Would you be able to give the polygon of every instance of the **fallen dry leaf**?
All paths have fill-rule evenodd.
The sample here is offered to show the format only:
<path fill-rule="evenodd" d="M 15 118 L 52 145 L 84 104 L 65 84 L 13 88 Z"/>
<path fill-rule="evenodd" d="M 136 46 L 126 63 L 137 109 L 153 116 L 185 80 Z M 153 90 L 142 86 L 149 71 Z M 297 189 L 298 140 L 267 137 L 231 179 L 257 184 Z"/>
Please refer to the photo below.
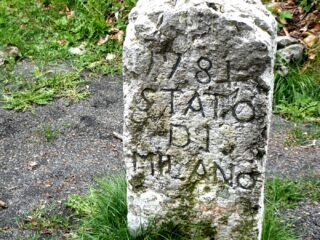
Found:
<path fill-rule="evenodd" d="M 272 13 L 277 14 L 281 12 L 281 3 L 279 2 L 273 2 L 267 5 L 268 9 L 270 9 Z"/>
<path fill-rule="evenodd" d="M 313 33 L 309 32 L 306 32 L 302 35 L 304 36 L 308 36 L 302 39 L 304 40 L 302 40 L 305 45 L 310 48 L 311 48 L 318 42 L 319 38 L 318 36 Z"/>
<path fill-rule="evenodd" d="M 111 35 L 110 39 L 115 40 L 116 40 L 120 43 L 122 43 L 124 38 L 124 31 L 121 30 L 116 33 L 112 35 Z"/>
<path fill-rule="evenodd" d="M 113 23 L 113 17 L 108 17 L 106 21 L 106 23 L 112 25 Z"/>
<path fill-rule="evenodd" d="M 62 10 L 58 12 L 60 13 L 58 14 L 65 15 L 68 17 L 66 18 L 70 18 L 74 16 L 74 11 L 73 11 L 67 6 L 65 6 L 66 7 Z"/>
<path fill-rule="evenodd" d="M 320 23 L 316 23 L 310 31 L 314 32 L 315 33 L 319 33 L 320 31 Z"/>
<path fill-rule="evenodd" d="M 97 44 L 99 45 L 99 46 L 104 44 L 109 40 L 110 36 L 109 35 L 105 35 L 107 36 L 100 38 Z"/>
<path fill-rule="evenodd" d="M 311 60 L 315 60 L 317 56 L 317 52 L 316 49 L 312 49 L 308 51 L 308 59 Z"/>
<path fill-rule="evenodd" d="M 58 44 L 62 46 L 66 44 L 67 42 L 65 39 L 61 39 L 57 41 Z"/>

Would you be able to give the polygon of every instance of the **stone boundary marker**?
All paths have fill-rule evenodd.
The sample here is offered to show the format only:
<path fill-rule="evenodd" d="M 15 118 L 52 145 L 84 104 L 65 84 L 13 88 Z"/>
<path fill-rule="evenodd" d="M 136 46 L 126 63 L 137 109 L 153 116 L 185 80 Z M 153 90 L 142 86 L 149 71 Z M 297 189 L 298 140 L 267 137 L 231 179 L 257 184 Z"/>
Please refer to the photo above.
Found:
<path fill-rule="evenodd" d="M 258 0 L 175 0 L 140 0 L 130 14 L 123 54 L 124 74 L 124 150 L 127 173 L 128 189 L 128 226 L 132 234 L 139 234 L 139 230 L 155 220 L 158 225 L 168 222 L 187 224 L 186 232 L 190 235 L 190 239 L 223 239 L 227 240 L 260 239 L 263 208 L 263 196 L 264 174 L 272 97 L 273 81 L 273 66 L 276 47 L 276 23 L 271 15 Z"/>

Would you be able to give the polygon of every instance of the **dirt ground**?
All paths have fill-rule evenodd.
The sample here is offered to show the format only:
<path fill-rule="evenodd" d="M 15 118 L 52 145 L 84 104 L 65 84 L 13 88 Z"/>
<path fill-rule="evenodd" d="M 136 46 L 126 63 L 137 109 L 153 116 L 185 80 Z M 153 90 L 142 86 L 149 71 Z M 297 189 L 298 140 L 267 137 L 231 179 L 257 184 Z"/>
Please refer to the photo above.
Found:
<path fill-rule="evenodd" d="M 63 202 L 70 193 L 85 193 L 97 178 L 125 170 L 122 158 L 122 143 L 113 133 L 122 133 L 122 115 L 123 111 L 122 92 L 122 80 L 118 77 L 101 76 L 92 78 L 88 84 L 91 96 L 82 102 L 66 104 L 63 99 L 59 99 L 44 107 L 38 107 L 32 112 L 17 112 L 0 109 L 0 200 L 6 204 L 6 208 L 0 208 L 0 240 L 6 240 L 25 239 L 30 232 L 19 227 L 19 222 L 33 209 L 42 204 L 46 204 L 51 202 L 63 206 Z M 276 176 L 294 178 L 320 177 L 320 148 L 319 144 L 312 146 L 287 147 L 284 143 L 288 130 L 294 126 L 279 117 L 273 116 L 267 172 L 268 179 Z M 320 239 L 320 202 L 305 202 L 298 208 L 287 213 L 292 217 L 298 220 L 297 231 L 302 235 L 302 239 L 315 240 Z M 52 141 L 48 141 L 48 135 L 52 129 L 57 131 Z M 61 207 L 59 211 L 63 214 L 65 208 Z M 18 71 L 26 71 L 27 68 Z"/>

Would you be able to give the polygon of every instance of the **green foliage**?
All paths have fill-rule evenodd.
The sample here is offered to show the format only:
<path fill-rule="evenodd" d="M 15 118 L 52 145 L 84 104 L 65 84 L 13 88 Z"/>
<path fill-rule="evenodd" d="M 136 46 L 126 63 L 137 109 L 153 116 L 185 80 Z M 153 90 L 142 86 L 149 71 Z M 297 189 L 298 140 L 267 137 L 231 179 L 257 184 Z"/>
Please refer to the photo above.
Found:
<path fill-rule="evenodd" d="M 288 19 L 292 19 L 293 16 L 291 12 L 289 11 L 281 11 L 279 14 L 279 20 L 281 24 L 286 24 Z"/>
<path fill-rule="evenodd" d="M 128 13 L 135 4 L 136 0 L 126 0 L 122 1 L 114 0 L 46 0 L 36 1 L 14 0 L 1 0 L 0 5 L 0 49 L 12 45 L 17 46 L 21 52 L 23 58 L 33 59 L 35 65 L 44 65 L 61 60 L 70 62 L 72 66 L 80 72 L 85 68 L 95 72 L 110 74 L 120 73 L 122 68 L 121 63 L 122 43 L 121 38 L 115 38 L 117 33 L 124 33 L 127 22 Z M 49 103 L 56 97 L 65 97 L 75 100 L 83 99 L 89 93 L 82 88 L 82 82 L 76 73 L 66 74 L 49 78 L 43 77 L 35 82 L 22 78 L 18 78 L 12 73 L 16 59 L 9 59 L 5 66 L 0 66 L 0 99 L 4 104 L 5 109 L 26 110 L 35 104 L 42 105 Z M 84 53 L 77 55 L 69 53 L 70 47 L 84 46 Z M 106 53 L 115 53 L 116 58 L 112 60 L 105 60 Z M 100 38 L 106 37 L 110 36 L 109 40 L 102 44 L 98 44 Z M 5 88 L 9 83 L 10 89 Z M 16 87 L 12 88 L 15 83 Z"/>
<path fill-rule="evenodd" d="M 279 216 L 279 215 L 273 207 L 267 206 L 265 210 L 264 217 L 262 236 L 262 240 L 298 240 L 298 237 L 294 236 L 292 233 L 291 226 L 283 221 Z"/>
<path fill-rule="evenodd" d="M 72 239 L 121 240 L 182 240 L 189 239 L 186 235 L 187 230 L 191 225 L 177 224 L 173 222 L 168 223 L 159 227 L 152 223 L 148 229 L 141 230 L 145 233 L 141 237 L 134 238 L 130 236 L 127 230 L 127 226 L 126 217 L 127 213 L 126 198 L 126 182 L 124 176 L 121 175 L 99 181 L 99 187 L 91 190 L 87 196 L 73 195 L 69 197 L 67 205 L 72 208 L 79 219 L 79 223 L 71 235 Z M 266 182 L 266 201 L 265 218 L 263 228 L 263 240 L 294 240 L 299 239 L 291 233 L 292 224 L 286 223 L 281 219 L 279 211 L 285 208 L 291 208 L 296 207 L 299 202 L 308 197 L 313 200 L 320 199 L 320 180 L 302 180 L 296 181 L 286 180 L 275 178 Z"/>
<path fill-rule="evenodd" d="M 32 58 L 36 63 L 40 62 L 43 64 L 56 61 L 61 59 L 70 61 L 74 66 L 80 70 L 91 66 L 91 70 L 108 74 L 111 73 L 119 73 L 121 70 L 121 61 L 122 44 L 121 40 L 113 38 L 102 44 L 98 44 L 99 39 L 107 35 L 112 36 L 116 30 L 124 32 L 127 22 L 128 13 L 135 4 L 136 0 L 126 0 L 122 1 L 114 0 L 46 0 L 36 1 L 14 0 L 1 0 L 0 5 L 0 48 L 10 45 L 16 46 L 20 49 L 23 58 Z M 85 52 L 81 55 L 72 55 L 68 50 L 72 47 L 77 47 L 81 45 L 85 46 Z M 105 61 L 105 55 L 112 52 L 117 54 L 117 58 L 113 61 Z M 2 68 L 2 72 L 6 70 Z"/>
<path fill-rule="evenodd" d="M 275 178 L 266 182 L 265 191 L 266 196 L 265 201 L 265 214 L 264 218 L 263 227 L 262 240 L 299 240 L 292 232 L 292 224 L 284 221 L 281 217 L 280 211 L 286 208 L 292 208 L 296 207 L 299 202 L 307 198 L 314 200 L 320 200 L 320 181 L 317 179 L 291 181 L 293 180 Z"/>
<path fill-rule="evenodd" d="M 35 69 L 34 74 L 35 75 L 33 80 L 18 77 L 14 79 L 7 80 L 7 85 L 10 86 L 6 88 L 2 98 L 3 107 L 7 109 L 19 110 L 24 111 L 31 108 L 36 104 L 39 105 L 43 105 L 47 104 L 57 97 L 64 97 L 72 101 L 77 101 L 85 98 L 89 93 L 85 86 L 85 81 L 80 78 L 80 74 L 76 72 L 63 73 L 51 75 L 47 72 L 43 72 L 38 69 Z M 10 87 L 11 84 L 15 87 Z"/>
<path fill-rule="evenodd" d="M 297 0 L 297 1 L 299 4 L 300 5 L 303 7 L 306 12 L 310 12 L 313 8 L 314 7 L 318 8 L 319 9 L 320 9 L 320 5 L 319 0 Z"/>
<path fill-rule="evenodd" d="M 58 213 L 54 213 L 56 206 L 51 204 L 47 205 L 41 205 L 34 209 L 29 213 L 24 215 L 23 222 L 19 223 L 19 228 L 24 229 L 32 230 L 35 234 L 29 236 L 28 239 L 44 239 L 41 236 L 41 232 L 46 232 L 47 235 L 52 233 L 58 230 L 65 231 L 69 228 L 71 223 L 70 219 L 65 217 Z"/>
<path fill-rule="evenodd" d="M 276 178 L 266 183 L 266 203 L 270 203 L 278 208 L 291 208 L 296 206 L 296 204 L 304 198 L 304 196 L 301 182 L 294 182 L 290 180 L 285 180 L 277 178 Z"/>
<path fill-rule="evenodd" d="M 103 181 L 99 181 L 99 189 L 92 189 L 88 195 L 84 197 L 80 197 L 76 195 L 70 196 L 68 200 L 67 205 L 75 210 L 75 213 L 83 217 L 80 221 L 80 226 L 76 233 L 74 233 L 72 239 L 98 239 L 121 240 L 130 239 L 126 224 L 126 216 L 127 212 L 126 203 L 126 182 L 124 177 L 121 175 Z"/>
<path fill-rule="evenodd" d="M 46 125 L 38 129 L 38 131 L 37 131 L 40 137 L 42 138 L 47 142 L 52 142 L 57 139 L 61 134 L 61 130 L 52 126 L 48 125 Z"/>
<path fill-rule="evenodd" d="M 94 43 L 101 37 L 103 37 L 107 34 L 114 28 L 121 30 L 125 30 L 127 20 L 127 16 L 130 10 L 134 5 L 136 1 L 127 0 L 123 2 L 115 0 L 81 0 L 77 1 L 71 0 L 56 0 L 42 1 L 42 4 L 36 1 L 12 0 L 3 0 L 0 4 L 0 24 L 1 28 L 0 33 L 2 37 L 0 40 L 0 45 L 5 46 L 9 44 L 16 45 L 22 52 L 24 56 L 40 57 L 49 50 L 55 56 L 65 57 L 67 54 L 67 47 L 74 46 L 83 41 Z M 120 44 L 114 41 L 110 41 L 104 50 L 111 50 L 114 46 L 118 45 L 118 49 L 121 49 Z M 65 40 L 67 45 L 59 45 L 58 40 Z M 106 21 L 109 17 L 113 19 L 110 22 Z M 48 60 L 46 55 L 44 60 Z"/>
<path fill-rule="evenodd" d="M 320 50 L 319 50 L 316 62 L 310 67 L 303 71 L 301 66 L 297 65 L 291 66 L 289 74 L 286 76 L 282 76 L 276 73 L 275 82 L 274 95 L 274 99 L 275 111 L 284 115 L 291 120 L 309 121 L 310 122 L 320 124 L 320 72 L 318 68 L 320 61 Z"/>
<path fill-rule="evenodd" d="M 171 221 L 160 227 L 152 224 L 149 228 L 140 230 L 144 233 L 140 236 L 135 238 L 131 237 L 127 229 L 127 225 L 126 182 L 124 175 L 118 175 L 98 182 L 99 186 L 97 189 L 92 189 L 88 195 L 83 197 L 78 195 L 70 195 L 66 204 L 73 209 L 76 215 L 80 218 L 79 223 L 76 229 L 71 235 L 73 239 L 80 239 L 84 240 L 88 239 L 111 240 L 186 240 L 190 239 L 186 235 L 186 230 L 190 228 L 190 224 L 177 224 Z"/>

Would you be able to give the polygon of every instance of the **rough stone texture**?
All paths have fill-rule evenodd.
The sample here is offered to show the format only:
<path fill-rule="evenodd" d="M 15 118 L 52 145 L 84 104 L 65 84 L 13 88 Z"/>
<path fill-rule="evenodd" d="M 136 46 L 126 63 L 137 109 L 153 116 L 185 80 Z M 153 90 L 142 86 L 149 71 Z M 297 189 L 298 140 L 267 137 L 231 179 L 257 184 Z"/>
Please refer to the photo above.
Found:
<path fill-rule="evenodd" d="M 128 189 L 128 224 L 132 234 L 138 234 L 141 225 L 145 226 L 154 218 L 160 223 L 170 221 L 200 225 L 189 230 L 191 239 L 259 239 L 263 208 L 263 187 L 273 83 L 273 65 L 276 46 L 274 19 L 263 6 L 260 1 L 238 0 L 223 1 L 219 0 L 162 1 L 140 0 L 129 16 L 129 23 L 124 48 L 124 152 L 127 171 Z"/>
<path fill-rule="evenodd" d="M 298 39 L 294 38 L 290 36 L 277 36 L 277 40 L 276 38 L 277 44 L 277 49 L 281 49 L 290 45 L 294 44 L 299 43 Z"/>
<path fill-rule="evenodd" d="M 289 63 L 295 61 L 301 61 L 303 57 L 305 47 L 301 44 L 292 44 L 294 45 L 290 45 L 284 48 L 279 50 L 278 53 L 281 59 L 285 60 L 286 63 Z"/>
<path fill-rule="evenodd" d="M 290 45 L 290 41 L 293 41 L 294 38 L 288 37 L 287 39 L 283 38 L 282 40 L 278 41 L 278 37 L 277 40 L 278 44 L 277 59 L 277 63 L 276 67 L 277 71 L 281 76 L 285 76 L 289 74 L 289 63 L 302 61 L 301 60 L 303 59 L 304 53 L 305 48 L 303 44 L 297 43 Z M 285 47 L 284 44 L 289 44 Z"/>

